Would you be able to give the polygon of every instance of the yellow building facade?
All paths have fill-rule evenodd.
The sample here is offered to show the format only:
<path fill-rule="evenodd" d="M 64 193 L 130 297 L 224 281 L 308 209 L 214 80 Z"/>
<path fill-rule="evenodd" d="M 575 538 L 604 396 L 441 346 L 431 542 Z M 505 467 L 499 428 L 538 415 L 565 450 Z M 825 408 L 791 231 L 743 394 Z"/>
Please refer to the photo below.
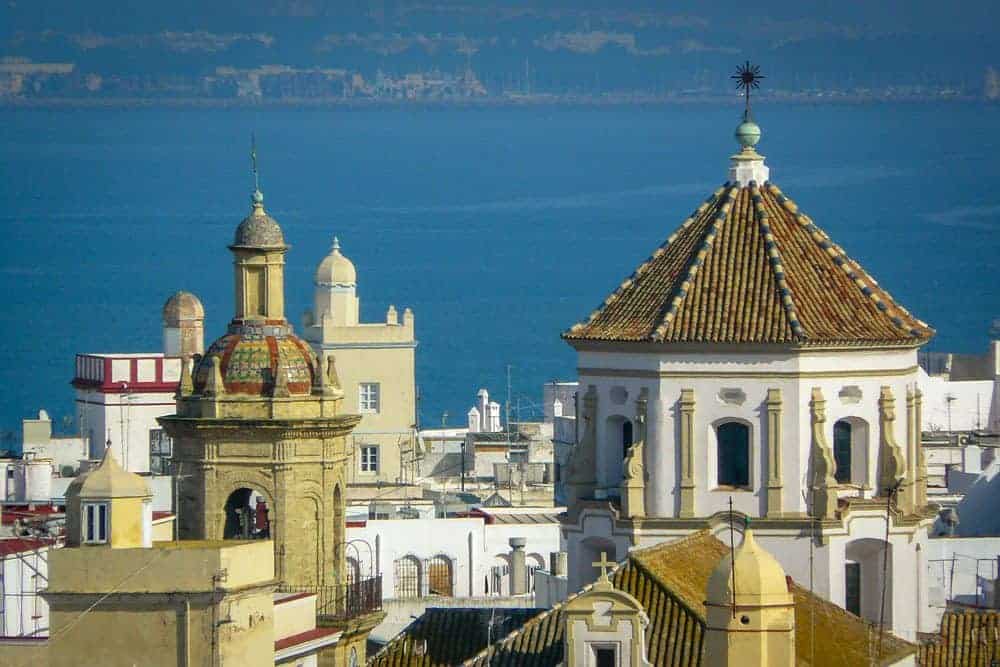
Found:
<path fill-rule="evenodd" d="M 76 479 L 67 490 L 67 547 L 49 552 L 49 579 L 44 596 L 50 608 L 50 635 L 47 640 L 0 645 L 0 664 L 14 666 L 51 667 L 90 664 L 112 667 L 235 664 L 261 667 L 275 664 L 275 633 L 272 595 L 275 588 L 273 553 L 270 542 L 226 541 L 152 542 L 151 492 L 142 478 L 121 468 L 108 448 L 100 465 Z"/>
<path fill-rule="evenodd" d="M 388 307 L 384 322 L 366 323 L 360 322 L 360 300 L 357 294 L 357 272 L 353 263 L 341 251 L 339 241 L 335 238 L 330 252 L 320 263 L 314 277 L 314 306 L 304 316 L 304 336 L 317 355 L 331 354 L 336 356 L 339 382 L 344 391 L 344 409 L 361 415 L 361 420 L 348 439 L 347 479 L 354 497 L 365 496 L 364 487 L 368 485 L 413 483 L 415 477 L 418 452 L 416 440 L 416 409 L 414 316 L 409 307 L 400 315 L 394 306 Z"/>

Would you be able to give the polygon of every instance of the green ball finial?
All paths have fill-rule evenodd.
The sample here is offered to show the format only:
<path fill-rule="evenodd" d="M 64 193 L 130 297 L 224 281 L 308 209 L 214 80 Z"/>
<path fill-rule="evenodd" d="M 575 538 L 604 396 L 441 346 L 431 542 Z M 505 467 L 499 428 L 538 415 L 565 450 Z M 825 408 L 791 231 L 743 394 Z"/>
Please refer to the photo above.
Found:
<path fill-rule="evenodd" d="M 740 145 L 742 149 L 753 149 L 759 141 L 761 136 L 761 129 L 757 124 L 748 118 L 739 124 L 734 133 L 734 136 Z"/>

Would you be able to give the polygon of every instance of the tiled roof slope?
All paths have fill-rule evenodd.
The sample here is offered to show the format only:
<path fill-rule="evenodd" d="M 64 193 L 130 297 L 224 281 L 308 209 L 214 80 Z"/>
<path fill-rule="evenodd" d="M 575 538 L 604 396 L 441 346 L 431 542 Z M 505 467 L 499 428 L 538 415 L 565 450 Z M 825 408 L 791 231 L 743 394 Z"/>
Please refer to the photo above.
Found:
<path fill-rule="evenodd" d="M 939 639 L 920 646 L 918 664 L 925 667 L 989 667 L 994 659 L 1000 658 L 1000 614 L 995 611 L 978 612 L 967 611 L 963 612 L 949 612 L 944 615 L 941 625 L 941 635 Z"/>
<path fill-rule="evenodd" d="M 383 667 L 448 667 L 459 664 L 475 655 L 489 645 L 491 641 L 509 634 L 540 613 L 540 609 L 499 608 L 493 609 L 471 608 L 428 608 L 422 615 L 394 638 L 367 663 L 372 666 Z"/>
<path fill-rule="evenodd" d="M 773 184 L 742 186 L 726 184 L 705 201 L 589 318 L 562 334 L 567 341 L 587 340 L 639 342 L 769 343 L 807 345 L 907 345 L 927 341 L 934 333 L 930 327 L 907 312 Z"/>
<path fill-rule="evenodd" d="M 615 571 L 612 580 L 615 587 L 629 593 L 641 603 L 651 621 L 646 633 L 647 657 L 655 665 L 674 667 L 699 667 L 702 663 L 703 644 L 706 619 L 704 596 L 709 577 L 719 561 L 729 549 L 707 531 L 701 531 L 681 540 L 632 552 L 628 560 Z M 916 646 L 887 633 L 882 640 L 882 659 L 871 662 L 870 652 L 877 646 L 877 636 L 863 620 L 793 583 L 795 606 L 797 663 L 804 667 L 841 667 L 845 665 L 891 664 L 916 651 Z M 524 626 L 465 663 L 471 667 L 555 666 L 563 660 L 563 613 L 561 604 L 529 621 Z"/>

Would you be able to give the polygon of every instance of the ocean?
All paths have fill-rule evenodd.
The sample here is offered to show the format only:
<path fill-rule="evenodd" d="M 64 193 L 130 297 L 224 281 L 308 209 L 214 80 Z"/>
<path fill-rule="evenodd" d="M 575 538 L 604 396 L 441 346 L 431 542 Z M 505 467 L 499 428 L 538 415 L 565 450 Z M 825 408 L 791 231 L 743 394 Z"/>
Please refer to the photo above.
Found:
<path fill-rule="evenodd" d="M 77 110 L 0 112 L 0 279 L 4 284 L 0 323 L 0 448 L 18 446 L 21 419 L 44 407 L 58 424 L 72 413 L 74 353 L 160 351 L 161 304 L 178 288 L 195 292 L 207 307 L 206 344 L 222 333 L 233 311 L 230 244 L 234 228 L 247 213 L 250 190 L 249 137 L 256 132 L 264 202 L 292 245 L 286 265 L 286 309 L 297 328 L 312 297 L 312 273 L 336 234 L 357 268 L 363 320 L 381 321 L 389 304 L 415 311 L 420 420 L 423 425 L 462 424 L 480 386 L 504 401 L 509 364 L 514 408 L 526 419 L 539 415 L 542 383 L 575 378 L 574 355 L 559 334 L 589 313 L 725 179 L 740 109 L 736 107 L 548 108 L 335 110 Z M 906 307 L 938 330 L 930 349 L 983 353 L 991 318 L 1000 317 L 1000 292 L 996 285 L 1000 253 L 1000 105 L 782 105 L 760 103 L 755 111 L 772 179 Z"/>

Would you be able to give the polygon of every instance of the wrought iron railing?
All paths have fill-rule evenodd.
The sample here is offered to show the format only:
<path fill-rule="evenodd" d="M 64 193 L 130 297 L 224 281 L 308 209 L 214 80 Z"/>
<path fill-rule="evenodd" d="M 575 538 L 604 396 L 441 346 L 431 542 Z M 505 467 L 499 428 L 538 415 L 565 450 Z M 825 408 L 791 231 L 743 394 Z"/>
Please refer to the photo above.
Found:
<path fill-rule="evenodd" d="M 317 614 L 338 619 L 348 619 L 378 611 L 382 608 L 382 574 L 343 585 L 323 586 L 305 586 L 281 584 L 278 591 L 293 593 L 305 592 L 316 594 Z"/>

